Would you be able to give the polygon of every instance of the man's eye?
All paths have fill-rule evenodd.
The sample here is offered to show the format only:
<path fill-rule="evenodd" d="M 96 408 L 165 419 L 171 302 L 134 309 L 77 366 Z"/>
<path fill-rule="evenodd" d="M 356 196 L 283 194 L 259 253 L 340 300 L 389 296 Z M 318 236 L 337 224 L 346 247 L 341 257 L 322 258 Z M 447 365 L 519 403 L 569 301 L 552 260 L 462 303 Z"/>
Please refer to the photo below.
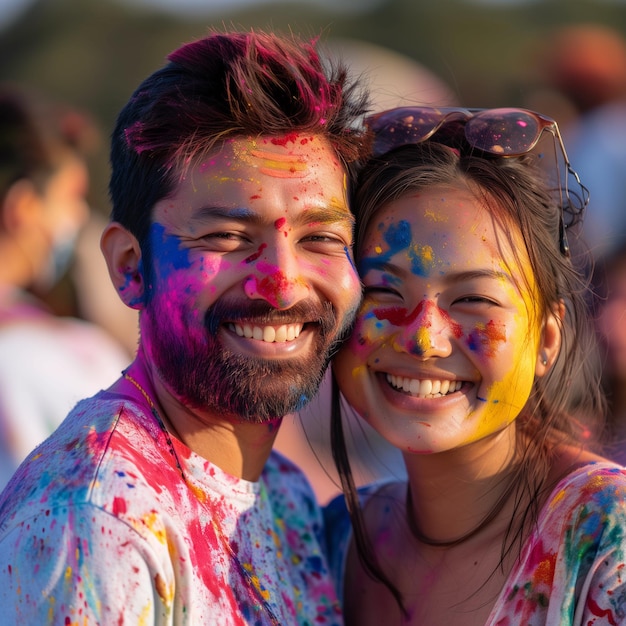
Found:
<path fill-rule="evenodd" d="M 235 233 L 229 232 L 216 232 L 214 233 L 210 233 L 202 236 L 202 239 L 225 239 L 223 240 L 237 239 L 241 238 L 241 235 Z"/>

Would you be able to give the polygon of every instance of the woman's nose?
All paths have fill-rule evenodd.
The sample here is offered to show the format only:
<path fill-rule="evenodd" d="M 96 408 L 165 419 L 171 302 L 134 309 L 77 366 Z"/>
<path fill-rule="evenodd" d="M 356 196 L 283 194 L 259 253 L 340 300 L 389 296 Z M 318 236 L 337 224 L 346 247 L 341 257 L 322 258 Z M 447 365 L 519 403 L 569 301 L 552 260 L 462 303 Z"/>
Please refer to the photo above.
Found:
<path fill-rule="evenodd" d="M 425 358 L 430 358 L 435 356 L 444 357 L 449 355 L 451 351 L 450 333 L 452 332 L 452 324 L 448 314 L 439 307 L 431 300 L 423 300 L 406 319 L 402 329 L 401 338 L 405 350 L 413 355 Z"/>
<path fill-rule="evenodd" d="M 252 262 L 255 270 L 245 278 L 244 285 L 244 290 L 249 299 L 264 299 L 277 309 L 288 309 L 298 302 L 308 297 L 310 293 L 310 286 L 303 270 L 302 260 L 298 256 L 291 246 L 281 244 L 275 246 L 269 245 L 264 248 L 262 254 Z"/>

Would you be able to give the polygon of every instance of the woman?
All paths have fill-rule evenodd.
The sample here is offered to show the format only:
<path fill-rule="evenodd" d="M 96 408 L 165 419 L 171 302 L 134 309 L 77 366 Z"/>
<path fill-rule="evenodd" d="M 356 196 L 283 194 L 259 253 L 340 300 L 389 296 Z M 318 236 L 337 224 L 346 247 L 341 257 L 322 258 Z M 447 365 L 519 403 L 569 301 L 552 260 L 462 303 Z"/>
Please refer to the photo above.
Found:
<path fill-rule="evenodd" d="M 577 203 L 565 184 L 573 175 L 555 122 L 537 114 L 517 109 L 471 111 L 406 108 L 387 112 L 368 120 L 374 139 L 374 156 L 363 169 L 354 201 L 358 227 L 355 255 L 364 286 L 364 299 L 352 336 L 334 360 L 334 374 L 344 396 L 361 417 L 403 453 L 409 482 L 393 481 L 364 488 L 357 498 L 343 449 L 338 393 L 333 406 L 334 451 L 346 498 L 328 505 L 327 524 L 332 557 L 344 600 L 347 624 L 494 625 L 621 623 L 626 617 L 626 583 L 622 583 L 626 521 L 626 472 L 588 449 L 584 419 L 596 421 L 604 408 L 596 374 L 589 364 L 594 332 L 586 315 L 584 282 L 571 260 L 566 234 L 581 216 L 584 200 Z M 561 148 L 567 172 L 555 190 L 545 173 L 547 157 L 533 151 L 547 128 Z"/>

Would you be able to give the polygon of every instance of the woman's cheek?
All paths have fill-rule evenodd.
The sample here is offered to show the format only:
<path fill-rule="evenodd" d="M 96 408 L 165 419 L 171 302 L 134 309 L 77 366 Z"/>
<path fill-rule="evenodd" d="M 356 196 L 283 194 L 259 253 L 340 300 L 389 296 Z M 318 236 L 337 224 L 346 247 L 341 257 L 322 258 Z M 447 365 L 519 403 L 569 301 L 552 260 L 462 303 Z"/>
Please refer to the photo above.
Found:
<path fill-rule="evenodd" d="M 371 348 L 377 345 L 382 341 L 389 336 L 390 332 L 388 321 L 380 320 L 373 310 L 366 307 L 362 307 L 357 317 L 354 329 L 349 342 L 351 349 L 357 354 L 365 354 Z"/>

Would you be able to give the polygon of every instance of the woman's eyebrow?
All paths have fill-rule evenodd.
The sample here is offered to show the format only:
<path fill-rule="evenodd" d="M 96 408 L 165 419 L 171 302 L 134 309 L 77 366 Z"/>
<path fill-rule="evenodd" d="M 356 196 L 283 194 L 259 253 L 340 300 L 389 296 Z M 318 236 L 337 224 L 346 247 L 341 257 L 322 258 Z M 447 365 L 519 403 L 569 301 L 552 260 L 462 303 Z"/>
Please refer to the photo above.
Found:
<path fill-rule="evenodd" d="M 485 278 L 497 280 L 504 280 L 508 282 L 512 282 L 510 275 L 505 272 L 488 268 L 480 269 L 464 270 L 453 272 L 449 271 L 441 274 L 442 280 L 447 283 L 455 283 Z M 389 262 L 383 259 L 378 260 L 370 257 L 362 260 L 366 263 L 362 263 L 358 266 L 366 271 L 377 271 L 389 273 L 397 276 L 401 278 L 408 276 L 415 275 L 415 273 L 408 269 Z"/>

